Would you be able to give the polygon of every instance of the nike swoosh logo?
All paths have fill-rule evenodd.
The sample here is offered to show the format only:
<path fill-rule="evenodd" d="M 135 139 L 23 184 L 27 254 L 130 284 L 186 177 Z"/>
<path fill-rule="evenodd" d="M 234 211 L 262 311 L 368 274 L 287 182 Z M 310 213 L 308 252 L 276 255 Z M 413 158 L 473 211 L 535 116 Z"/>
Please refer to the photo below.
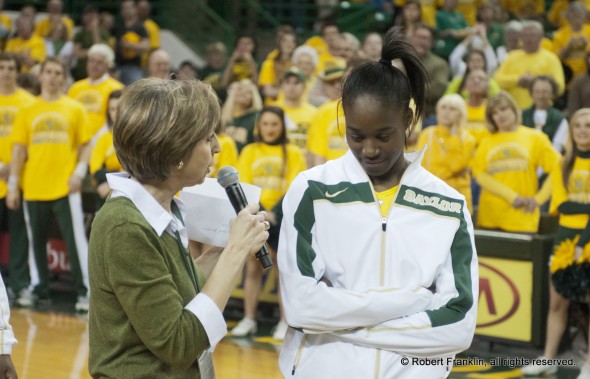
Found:
<path fill-rule="evenodd" d="M 347 189 L 348 191 L 348 187 L 340 191 L 336 192 L 332 194 L 328 193 L 326 190 L 325 195 L 328 198 L 333 198 L 346 191 Z"/>

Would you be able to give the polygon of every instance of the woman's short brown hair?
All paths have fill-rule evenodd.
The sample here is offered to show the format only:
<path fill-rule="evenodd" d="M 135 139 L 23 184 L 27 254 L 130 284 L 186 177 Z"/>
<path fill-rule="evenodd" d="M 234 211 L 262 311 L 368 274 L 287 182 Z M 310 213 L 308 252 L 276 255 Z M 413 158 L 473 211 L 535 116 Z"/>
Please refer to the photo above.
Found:
<path fill-rule="evenodd" d="M 486 108 L 485 114 L 487 127 L 491 133 L 496 133 L 499 129 L 492 117 L 493 113 L 499 108 L 503 108 L 508 107 L 514 112 L 517 126 L 522 124 L 521 111 L 513 98 L 509 93 L 505 91 L 501 91 L 501 92 L 489 99 Z"/>
<path fill-rule="evenodd" d="M 119 160 L 125 170 L 135 178 L 141 181 L 164 181 L 170 174 L 171 168 L 189 157 L 195 144 L 200 140 L 209 136 L 220 122 L 220 108 L 219 101 L 211 87 L 197 80 L 166 80 L 150 78 L 137 81 L 124 90 L 117 107 L 117 119 L 113 128 L 113 143 Z"/>

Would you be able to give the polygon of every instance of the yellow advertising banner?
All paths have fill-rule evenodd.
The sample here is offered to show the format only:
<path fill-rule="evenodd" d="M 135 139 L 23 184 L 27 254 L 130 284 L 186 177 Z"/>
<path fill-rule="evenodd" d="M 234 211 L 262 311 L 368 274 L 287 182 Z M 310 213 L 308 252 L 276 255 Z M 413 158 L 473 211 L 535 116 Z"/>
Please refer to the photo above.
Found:
<path fill-rule="evenodd" d="M 476 334 L 527 342 L 531 342 L 532 318 L 532 297 L 533 263 L 529 261 L 522 261 L 506 259 L 483 257 L 479 257 L 479 291 L 478 314 Z"/>

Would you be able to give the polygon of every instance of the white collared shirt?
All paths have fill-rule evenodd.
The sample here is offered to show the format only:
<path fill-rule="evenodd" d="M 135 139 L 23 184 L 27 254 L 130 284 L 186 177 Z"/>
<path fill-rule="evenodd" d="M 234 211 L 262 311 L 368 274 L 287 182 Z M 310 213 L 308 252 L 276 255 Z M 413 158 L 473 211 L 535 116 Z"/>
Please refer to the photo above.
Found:
<path fill-rule="evenodd" d="M 188 248 L 188 237 L 186 228 L 182 222 L 172 214 L 165 210 L 147 190 L 136 180 L 129 178 L 128 173 L 107 173 L 107 180 L 112 192 L 111 197 L 126 197 L 133 203 L 160 238 L 165 231 L 174 236 L 178 232 L 184 247 Z M 207 334 L 211 346 L 210 351 L 214 349 L 216 345 L 227 333 L 227 327 L 222 313 L 214 302 L 205 293 L 199 293 L 184 307 L 199 319 Z M 184 204 L 179 198 L 173 198 L 184 219 L 186 209 Z"/>

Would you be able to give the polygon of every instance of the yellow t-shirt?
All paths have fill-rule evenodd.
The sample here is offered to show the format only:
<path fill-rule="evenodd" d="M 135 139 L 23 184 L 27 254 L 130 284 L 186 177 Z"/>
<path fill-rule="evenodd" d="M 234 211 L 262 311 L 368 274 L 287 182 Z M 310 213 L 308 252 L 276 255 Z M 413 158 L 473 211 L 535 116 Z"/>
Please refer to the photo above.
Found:
<path fill-rule="evenodd" d="M 557 214 L 557 208 L 564 202 L 569 200 L 574 202 L 587 204 L 590 203 L 590 158 L 576 157 L 568 182 L 567 190 L 563 183 L 561 166 L 556 173 L 555 178 L 557 180 L 552 181 L 553 187 L 550 212 L 553 215 Z M 559 225 L 574 229 L 584 229 L 590 216 L 586 214 L 575 214 L 571 215 L 565 214 L 560 214 L 559 219 Z"/>
<path fill-rule="evenodd" d="M 261 88 L 267 85 L 279 86 L 283 77 L 285 71 L 292 65 L 290 60 L 278 62 L 273 59 L 266 59 L 263 63 L 260 72 L 258 82 L 259 87 Z M 265 104 L 270 104 L 274 100 L 265 96 Z"/>
<path fill-rule="evenodd" d="M 220 145 L 220 152 L 214 156 L 214 165 L 210 169 L 208 177 L 216 178 L 218 173 L 219 169 L 225 166 L 236 166 L 238 158 L 238 153 L 235 141 L 230 137 L 226 134 L 217 135 Z"/>
<path fill-rule="evenodd" d="M 56 101 L 48 102 L 38 97 L 35 102 L 19 111 L 15 119 L 11 137 L 12 141 L 27 147 L 27 168 L 23 181 L 24 199 L 31 201 L 45 201 L 54 200 L 64 197 L 69 193 L 68 182 L 78 161 L 78 148 L 90 140 L 88 116 L 80 103 L 66 96 L 62 96 Z"/>
<path fill-rule="evenodd" d="M 388 215 L 390 209 L 396 192 L 399 186 L 395 186 L 387 190 L 379 192 L 375 191 L 375 196 L 379 203 L 381 213 L 384 218 Z"/>
<path fill-rule="evenodd" d="M 12 130 L 15 117 L 20 109 L 29 105 L 35 101 L 35 97 L 23 89 L 18 88 L 12 95 L 4 96 L 0 95 L 0 162 L 5 165 L 9 165 L 11 161 L 12 147 L 12 142 L 10 137 Z M 0 180 L 0 198 L 4 198 L 7 193 L 7 184 L 2 180 Z"/>
<path fill-rule="evenodd" d="M 457 5 L 456 11 L 462 13 L 468 25 L 473 26 L 476 22 L 477 10 L 484 0 L 458 0 Z"/>
<path fill-rule="evenodd" d="M 90 174 L 94 174 L 103 167 L 108 171 L 123 171 L 123 169 L 116 154 L 113 144 L 113 137 L 112 130 L 110 129 L 99 137 L 92 151 L 89 163 Z"/>
<path fill-rule="evenodd" d="M 239 156 L 238 161 L 237 168 L 242 182 L 249 183 L 258 186 L 262 188 L 260 202 L 266 210 L 270 210 L 282 199 L 294 178 L 302 171 L 306 169 L 306 165 L 302 151 L 294 145 L 290 144 L 286 144 L 287 158 L 287 165 L 285 166 L 283 153 L 283 149 L 281 145 L 269 145 L 261 142 L 257 142 L 248 145 L 243 148 Z"/>
<path fill-rule="evenodd" d="M 23 54 L 27 54 L 33 59 L 39 63 L 44 62 L 46 55 L 46 51 L 45 44 L 42 38 L 37 35 L 33 34 L 28 40 L 24 40 L 18 37 L 13 38 L 8 40 L 5 51 L 9 53 L 17 54 L 18 55 Z M 28 72 L 31 67 L 22 65 L 20 71 L 24 73 Z"/>
<path fill-rule="evenodd" d="M 475 151 L 476 141 L 474 137 L 466 131 L 461 131 L 459 135 L 451 135 L 449 128 L 442 126 L 432 126 L 427 128 L 420 134 L 417 145 L 417 149 L 422 149 L 425 145 L 429 145 L 422 160 L 422 166 L 465 196 L 467 205 L 470 211 L 472 206 L 471 185 L 471 177 L 469 173 L 469 164 Z"/>
<path fill-rule="evenodd" d="M 295 129 L 287 129 L 287 135 L 289 139 L 289 142 L 294 144 L 304 151 L 305 151 L 307 143 L 307 134 L 312 120 L 317 112 L 317 108 L 306 102 L 302 103 L 299 107 L 289 107 L 283 103 L 285 101 L 278 101 L 273 104 L 283 109 L 288 118 L 295 124 Z"/>
<path fill-rule="evenodd" d="M 566 25 L 561 28 L 554 34 L 553 41 L 553 52 L 558 55 L 562 49 L 564 49 L 573 38 L 580 39 L 586 39 L 587 43 L 586 45 L 580 45 L 571 47 L 567 58 L 564 62 L 570 67 L 575 75 L 581 75 L 587 73 L 586 53 L 588 46 L 588 42 L 590 42 L 590 25 L 585 24 L 580 32 L 575 32 L 573 31 L 570 25 Z"/>
<path fill-rule="evenodd" d="M 554 0 L 548 13 L 547 18 L 550 23 L 559 28 L 560 27 L 567 24 L 567 21 L 565 17 L 565 13 L 570 2 L 570 0 Z M 590 11 L 590 0 L 581 0 L 581 2 L 585 4 L 587 10 Z"/>
<path fill-rule="evenodd" d="M 321 36 L 311 36 L 304 44 L 311 47 L 315 49 L 318 55 L 328 50 L 328 47 L 326 43 Z"/>
<path fill-rule="evenodd" d="M 345 154 L 348 150 L 348 146 L 345 139 L 346 122 L 340 100 L 333 100 L 322 105 L 317 111 L 310 124 L 307 137 L 307 150 L 328 160 L 335 159 Z"/>
<path fill-rule="evenodd" d="M 511 94 L 521 109 L 525 109 L 531 106 L 533 102 L 528 89 L 519 86 L 518 81 L 521 76 L 525 74 L 530 74 L 534 76 L 541 75 L 548 75 L 555 79 L 558 85 L 560 95 L 564 90 L 565 82 L 563 70 L 559 59 L 553 52 L 540 48 L 536 53 L 528 54 L 523 50 L 515 50 L 511 52 L 495 73 L 494 78 L 501 88 L 505 90 Z"/>
<path fill-rule="evenodd" d="M 481 106 L 477 107 L 472 107 L 466 104 L 467 116 L 466 130 L 474 137 L 476 142 L 476 147 L 480 143 L 482 139 L 489 135 L 490 133 L 486 126 L 485 114 L 486 110 L 486 101 Z"/>
<path fill-rule="evenodd" d="M 52 21 L 47 17 L 37 22 L 35 26 L 34 33 L 38 36 L 42 38 L 46 38 L 49 34 L 54 26 Z M 74 21 L 65 15 L 61 17 L 61 22 L 63 22 L 66 28 L 67 32 L 67 37 L 69 41 L 73 38 L 74 30 Z"/>
<path fill-rule="evenodd" d="M 559 153 L 555 150 L 547 136 L 541 132 L 524 126 L 519 126 L 515 132 L 495 132 L 482 140 L 476 151 L 472 164 L 472 174 L 482 186 L 477 217 L 479 227 L 501 229 L 506 231 L 523 232 L 537 232 L 540 214 L 538 208 L 532 213 L 526 213 L 521 209 L 513 208 L 512 203 L 517 196 L 534 197 L 538 191 L 537 167 L 541 167 L 543 171 L 554 174 L 559 164 L 561 158 Z M 496 185 L 492 186 L 485 185 L 477 176 L 483 173 L 488 175 L 495 181 Z M 510 193 L 505 196 L 499 193 Z"/>
<path fill-rule="evenodd" d="M 67 95 L 80 102 L 87 112 L 90 124 L 90 132 L 92 136 L 105 125 L 107 118 L 106 116 L 108 104 L 108 98 L 111 92 L 124 88 L 123 84 L 113 78 L 110 77 L 105 80 L 97 84 L 92 84 L 88 78 L 75 82 L 70 88 Z"/>

